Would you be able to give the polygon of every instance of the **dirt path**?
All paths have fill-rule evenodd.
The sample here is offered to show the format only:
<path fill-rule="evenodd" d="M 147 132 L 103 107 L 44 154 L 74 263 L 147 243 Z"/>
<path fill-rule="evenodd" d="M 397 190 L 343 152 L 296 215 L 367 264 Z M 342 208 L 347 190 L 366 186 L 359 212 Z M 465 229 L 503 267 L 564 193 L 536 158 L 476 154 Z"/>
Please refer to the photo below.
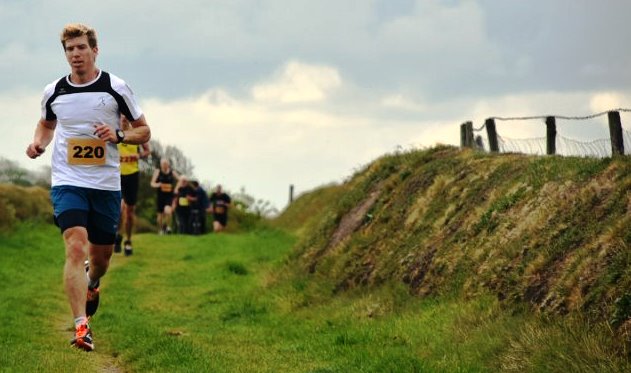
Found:
<path fill-rule="evenodd" d="M 94 371 L 106 373 L 122 373 L 126 372 L 125 368 L 121 365 L 121 361 L 114 356 L 104 353 L 105 350 L 99 348 L 98 334 L 95 339 L 96 345 L 96 349 L 92 352 L 90 352 L 90 358 L 94 360 Z M 60 342 L 63 343 L 67 340 L 69 342 L 72 337 L 73 330 L 71 316 L 65 312 L 55 316 L 53 320 L 53 324 L 60 337 Z M 117 265 L 116 261 L 112 261 L 110 269 L 115 268 Z"/>
<path fill-rule="evenodd" d="M 94 359 L 94 367 L 96 372 L 111 373 L 124 373 L 125 369 L 120 365 L 120 361 L 113 356 L 104 353 L 99 349 L 97 344 L 97 348 L 92 352 L 90 352 L 90 358 Z M 68 315 L 57 315 L 54 320 L 55 329 L 59 335 L 62 342 L 71 338 L 73 329 Z M 95 341 L 98 343 L 98 340 Z"/>

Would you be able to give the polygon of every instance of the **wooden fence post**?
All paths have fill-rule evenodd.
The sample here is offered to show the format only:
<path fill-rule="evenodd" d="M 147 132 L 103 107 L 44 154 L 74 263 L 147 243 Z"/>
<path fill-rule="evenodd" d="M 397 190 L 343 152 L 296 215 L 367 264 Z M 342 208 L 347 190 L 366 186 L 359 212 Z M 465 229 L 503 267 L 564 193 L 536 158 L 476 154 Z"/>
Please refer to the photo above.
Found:
<path fill-rule="evenodd" d="M 470 121 L 469 121 L 465 123 L 467 136 L 467 141 L 468 147 L 473 148 L 474 146 L 474 140 L 473 123 Z"/>
<path fill-rule="evenodd" d="M 554 116 L 548 116 L 545 121 L 546 125 L 546 154 L 551 155 L 556 154 L 556 137 L 557 133 L 556 128 L 556 120 Z"/>
<path fill-rule="evenodd" d="M 473 125 L 474 124 L 470 121 L 461 124 L 461 147 L 465 147 L 472 148 L 474 144 Z"/>
<path fill-rule="evenodd" d="M 624 149 L 622 127 L 620 115 L 618 111 L 608 111 L 608 116 L 610 135 L 612 150 L 612 155 L 624 155 Z"/>
<path fill-rule="evenodd" d="M 293 203 L 294 197 L 294 185 L 292 184 L 290 184 L 289 191 L 289 204 Z"/>
<path fill-rule="evenodd" d="M 498 140 L 497 135 L 495 123 L 495 120 L 492 118 L 488 118 L 485 122 L 485 126 L 487 130 L 487 134 L 489 143 L 490 152 L 495 153 L 499 152 Z"/>

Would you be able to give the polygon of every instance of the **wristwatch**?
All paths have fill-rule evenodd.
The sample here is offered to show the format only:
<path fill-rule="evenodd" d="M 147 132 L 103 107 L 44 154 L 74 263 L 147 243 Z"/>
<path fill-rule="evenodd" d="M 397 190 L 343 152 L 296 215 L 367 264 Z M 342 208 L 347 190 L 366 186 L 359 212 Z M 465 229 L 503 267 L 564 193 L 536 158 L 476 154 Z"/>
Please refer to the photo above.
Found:
<path fill-rule="evenodd" d="M 124 131 L 121 129 L 117 129 L 116 131 L 117 143 L 122 143 L 124 139 L 125 135 Z"/>

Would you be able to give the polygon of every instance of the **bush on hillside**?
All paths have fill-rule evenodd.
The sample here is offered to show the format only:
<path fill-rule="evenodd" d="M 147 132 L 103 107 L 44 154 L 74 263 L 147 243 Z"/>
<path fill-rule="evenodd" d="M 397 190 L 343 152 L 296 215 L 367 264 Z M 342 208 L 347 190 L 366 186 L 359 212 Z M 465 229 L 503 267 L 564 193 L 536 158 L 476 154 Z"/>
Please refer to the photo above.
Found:
<path fill-rule="evenodd" d="M 244 210 L 237 208 L 232 208 L 229 213 L 229 217 L 228 224 L 226 228 L 226 232 L 239 232 L 250 231 L 254 230 L 266 221 L 260 216 L 254 213 Z M 208 225 L 209 229 L 212 229 L 212 215 L 208 215 Z"/>
<path fill-rule="evenodd" d="M 49 193 L 46 189 L 39 187 L 27 187 L 10 184 L 0 184 L 0 230 L 7 230 L 13 227 L 16 222 L 28 220 L 52 220 L 52 206 L 50 200 Z"/>
<path fill-rule="evenodd" d="M 158 230 L 157 226 L 153 222 L 146 219 L 144 217 L 136 216 L 136 218 L 134 226 L 134 231 L 137 233 L 156 233 Z M 154 220 L 155 222 L 155 217 Z"/>

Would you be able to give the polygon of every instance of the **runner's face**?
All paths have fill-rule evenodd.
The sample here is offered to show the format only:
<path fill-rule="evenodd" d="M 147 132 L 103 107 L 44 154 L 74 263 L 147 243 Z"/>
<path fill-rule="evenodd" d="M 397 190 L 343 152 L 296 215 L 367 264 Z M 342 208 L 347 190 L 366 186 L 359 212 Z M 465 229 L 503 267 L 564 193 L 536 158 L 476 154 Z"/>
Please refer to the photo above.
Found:
<path fill-rule="evenodd" d="M 87 34 L 76 38 L 68 39 L 65 43 L 65 54 L 68 62 L 71 67 L 73 73 L 82 75 L 91 71 L 95 68 L 95 60 L 98 53 L 98 47 L 91 48 L 89 45 Z"/>

